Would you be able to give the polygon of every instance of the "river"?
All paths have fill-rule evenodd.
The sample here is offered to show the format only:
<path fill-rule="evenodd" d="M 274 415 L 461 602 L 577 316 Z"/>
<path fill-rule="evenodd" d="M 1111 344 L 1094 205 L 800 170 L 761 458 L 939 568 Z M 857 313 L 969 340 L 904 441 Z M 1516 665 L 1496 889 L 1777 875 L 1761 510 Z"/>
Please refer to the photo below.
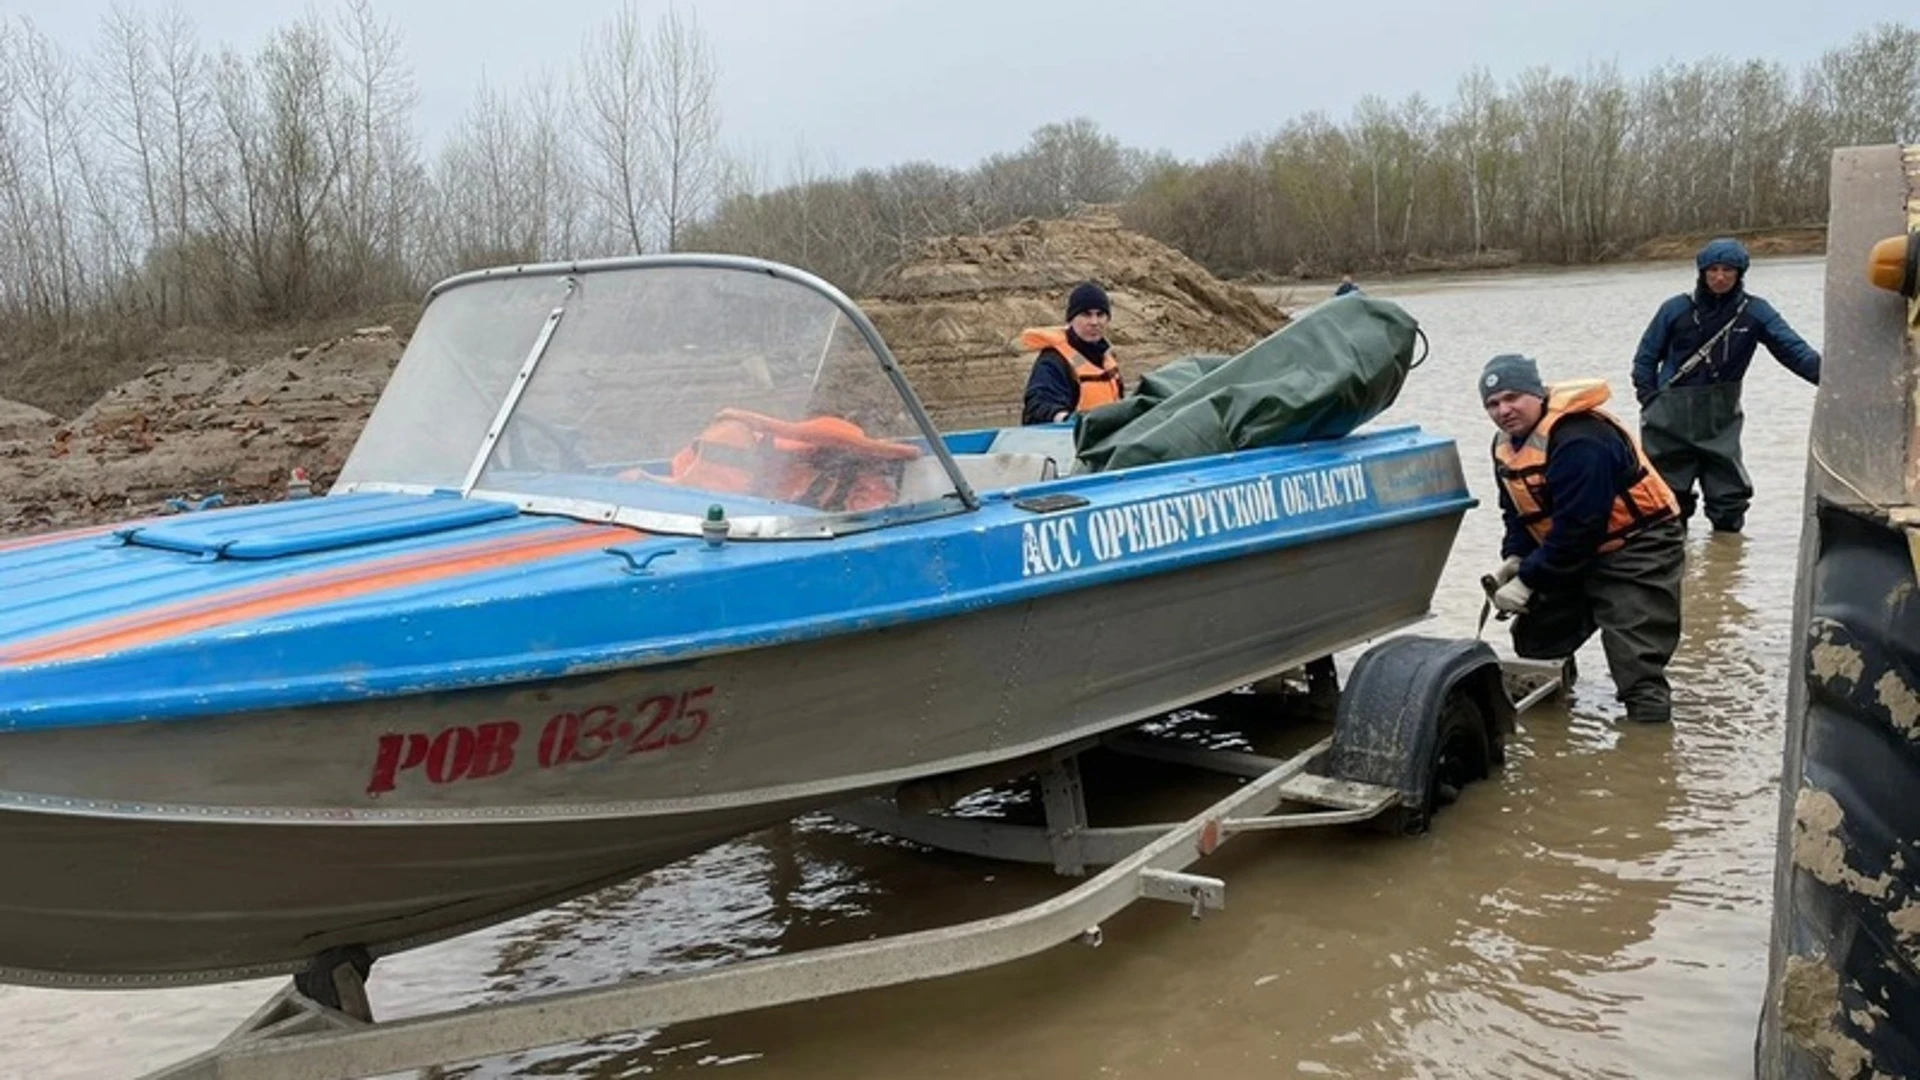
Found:
<path fill-rule="evenodd" d="M 561 1047 L 444 1071 L 449 1076 L 1006 1077 L 1747 1077 L 1765 975 L 1777 789 L 1806 435 L 1814 392 L 1761 354 L 1748 380 L 1746 449 L 1758 492 L 1745 536 L 1689 535 L 1683 642 L 1672 666 L 1676 717 L 1672 727 L 1624 727 L 1596 640 L 1579 657 L 1585 677 L 1569 702 L 1526 715 L 1503 770 L 1442 813 L 1432 834 L 1404 840 L 1339 829 L 1244 838 L 1196 868 L 1228 880 L 1229 908 L 1196 923 L 1169 905 L 1137 905 L 1108 923 L 1101 949 L 1066 944 L 1026 961 L 958 977 Z M 858 939 L 1010 910 L 1060 888 L 1050 873 L 919 851 L 816 817 L 724 846 L 616 889 L 480 934 L 380 962 L 372 985 L 375 1014 L 386 1017 Z M 1484 453 L 1492 432 L 1473 391 L 1480 364 L 1497 351 L 1536 356 L 1547 379 L 1597 375 L 1614 380 L 1621 414 L 1634 413 L 1626 379 L 1636 340 L 1660 300 L 1692 283 L 1690 263 L 1584 271 L 1427 280 L 1375 293 L 1403 302 L 1430 335 L 1434 351 L 1381 422 L 1416 422 L 1459 440 L 1480 508 L 1468 515 L 1424 633 L 1472 637 L 1481 603 L 1476 579 L 1497 563 L 1499 521 Z M 0 986 L 0 1076 L 44 1079 L 133 1075 L 209 1046 L 247 1015 L 275 982 L 144 992 L 57 992 Z M 1811 342 L 1821 341 L 1822 261 L 1763 260 L 1748 278 Z"/>

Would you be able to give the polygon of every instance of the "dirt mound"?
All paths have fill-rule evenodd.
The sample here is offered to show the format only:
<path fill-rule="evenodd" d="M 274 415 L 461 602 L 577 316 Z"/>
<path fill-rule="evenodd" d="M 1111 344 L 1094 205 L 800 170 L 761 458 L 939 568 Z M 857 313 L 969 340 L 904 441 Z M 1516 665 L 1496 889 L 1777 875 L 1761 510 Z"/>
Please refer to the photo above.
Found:
<path fill-rule="evenodd" d="M 280 497 L 293 467 L 305 467 L 321 488 L 338 472 L 401 352 L 405 341 L 388 326 L 368 327 L 317 347 L 296 349 L 276 360 L 242 369 L 221 359 L 189 359 L 152 365 L 143 376 L 119 385 L 69 423 L 17 431 L 0 411 L 0 536 L 158 512 L 170 498 L 218 493 L 230 504 Z"/>
<path fill-rule="evenodd" d="M 0 398 L 0 444 L 10 440 L 30 439 L 49 434 L 61 424 L 59 418 L 51 413 L 28 404 Z"/>
<path fill-rule="evenodd" d="M 1093 278 L 1105 287 L 1114 310 L 1111 337 L 1128 383 L 1168 361 L 1196 353 L 1237 353 L 1285 324 L 1286 316 L 1243 286 L 1220 281 L 1178 251 L 1120 226 L 1117 218 L 1097 215 L 1059 221 L 1028 220 L 985 235 L 939 237 L 924 242 L 916 255 L 894 268 L 863 304 L 942 430 L 1015 424 L 1033 355 L 1016 344 L 1023 328 L 1062 324 L 1064 301 L 1076 283 Z"/>
<path fill-rule="evenodd" d="M 1820 226 L 1693 234 L 1659 237 L 1645 242 L 1634 248 L 1629 257 L 1635 260 L 1660 261 L 1692 260 L 1706 243 L 1719 236 L 1730 236 L 1740 241 L 1753 257 L 1780 257 L 1823 254 L 1826 249 L 1826 229 Z"/>

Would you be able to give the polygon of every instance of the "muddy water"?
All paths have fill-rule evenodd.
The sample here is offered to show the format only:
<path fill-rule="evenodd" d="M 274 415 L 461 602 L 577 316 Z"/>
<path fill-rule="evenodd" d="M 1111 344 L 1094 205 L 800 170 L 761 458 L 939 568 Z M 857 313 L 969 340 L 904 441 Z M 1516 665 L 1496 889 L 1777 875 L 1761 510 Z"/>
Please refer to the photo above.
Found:
<path fill-rule="evenodd" d="M 1764 974 L 1782 704 L 1810 389 L 1761 356 L 1747 385 L 1747 454 L 1759 491 L 1746 537 L 1689 537 L 1685 637 L 1673 667 L 1677 721 L 1670 730 L 1621 727 L 1596 641 L 1579 659 L 1587 675 L 1570 702 L 1527 715 L 1503 772 L 1444 813 L 1431 836 L 1401 840 L 1337 831 L 1243 838 L 1200 866 L 1229 880 L 1230 909 L 1196 924 L 1172 907 L 1138 905 L 1107 924 L 1103 948 L 1068 945 L 1015 965 L 944 980 L 487 1061 L 454 1075 L 616 1077 L 722 1071 L 729 1077 L 1451 1077 L 1714 1077 L 1746 1075 Z M 624 887 L 493 931 L 380 963 L 374 985 L 376 1011 L 386 1017 L 888 934 L 1018 907 L 1059 888 L 1050 874 L 917 851 L 814 818 L 723 847 Z M 1435 349 L 1387 419 L 1418 422 L 1460 440 L 1482 508 L 1470 514 L 1425 632 L 1471 637 L 1480 604 L 1475 580 L 1496 561 L 1498 520 L 1482 455 L 1491 433 L 1471 388 L 1480 363 L 1495 351 L 1522 350 L 1540 358 L 1548 378 L 1604 374 L 1623 386 L 1636 338 L 1659 300 L 1689 283 L 1690 266 L 1448 281 L 1389 291 L 1424 323 Z M 132 1075 L 208 1045 L 246 1015 L 274 983 L 131 994 L 80 994 L 0 988 L 0 1075 L 43 1078 Z M 1767 261 L 1751 279 L 1811 341 L 1820 341 L 1821 263 Z M 1091 778 L 1106 801 L 1148 782 L 1136 771 Z"/>

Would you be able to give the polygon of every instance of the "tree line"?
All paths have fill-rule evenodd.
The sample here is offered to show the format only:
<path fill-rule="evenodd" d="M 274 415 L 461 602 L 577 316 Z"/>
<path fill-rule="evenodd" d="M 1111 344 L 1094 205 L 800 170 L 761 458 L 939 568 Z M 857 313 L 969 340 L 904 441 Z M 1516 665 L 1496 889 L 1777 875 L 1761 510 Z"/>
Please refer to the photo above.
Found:
<path fill-rule="evenodd" d="M 927 236 L 988 230 L 1028 216 L 1059 217 L 1099 204 L 1222 275 L 1326 273 L 1486 255 L 1565 263 L 1617 257 L 1653 235 L 1818 224 L 1825 216 L 1828 153 L 1837 145 L 1920 140 L 1920 31 L 1892 23 L 1867 31 L 1796 72 L 1774 62 L 1717 58 L 1667 65 L 1634 80 L 1605 64 L 1569 75 L 1538 67 L 1504 82 L 1479 69 L 1462 74 L 1450 101 L 1364 99 L 1345 121 L 1306 113 L 1199 162 L 1123 145 L 1087 117 L 1042 126 L 1020 147 L 962 169 L 922 162 L 848 172 L 796 150 L 777 184 L 763 164 L 726 152 L 715 95 L 721 68 L 695 17 L 673 8 L 649 22 L 629 2 L 586 37 L 568 69 L 510 88 L 483 82 L 456 126 L 430 154 L 415 129 L 416 92 L 401 38 L 368 0 L 344 0 L 280 26 L 252 53 L 206 46 L 180 11 L 113 10 L 88 52 L 67 51 L 24 18 L 0 23 L 0 332 L 17 345 L 81 332 L 130 334 L 194 322 L 242 325 L 336 315 L 419 294 L 432 279 L 477 265 L 696 248 L 756 254 L 804 266 L 858 294 Z"/>
<path fill-rule="evenodd" d="M 1449 103 L 1438 107 L 1417 94 L 1397 104 L 1367 97 L 1344 125 L 1317 114 L 1296 118 L 1265 139 L 1250 139 L 1202 164 L 1163 162 L 1143 176 L 1126 209 L 1133 225 L 1182 249 L 1217 273 L 1284 273 L 1400 265 L 1419 258 L 1504 251 L 1529 261 L 1580 262 L 1618 257 L 1652 236 L 1825 223 L 1830 152 L 1838 146 L 1920 140 L 1920 31 L 1882 24 L 1795 73 L 1776 62 L 1716 58 L 1667 65 L 1633 81 L 1608 64 L 1571 76 L 1536 67 L 1501 85 L 1483 69 L 1463 74 Z"/>
<path fill-rule="evenodd" d="M 400 36 L 367 0 L 342 0 L 331 14 L 311 12 L 275 30 L 252 54 L 206 47 L 177 7 L 153 16 L 115 7 L 88 54 L 66 51 L 25 18 L 0 23 L 0 329 L 28 340 L 101 327 L 132 329 L 197 322 L 245 325 L 333 315 L 419 294 L 422 285 L 454 269 L 537 258 L 657 250 L 680 246 L 683 232 L 711 206 L 727 180 L 714 103 L 715 62 L 694 18 L 671 8 L 649 26 L 629 3 L 584 39 L 572 71 L 508 93 L 483 83 L 456 129 L 431 156 L 415 131 L 416 90 Z"/>

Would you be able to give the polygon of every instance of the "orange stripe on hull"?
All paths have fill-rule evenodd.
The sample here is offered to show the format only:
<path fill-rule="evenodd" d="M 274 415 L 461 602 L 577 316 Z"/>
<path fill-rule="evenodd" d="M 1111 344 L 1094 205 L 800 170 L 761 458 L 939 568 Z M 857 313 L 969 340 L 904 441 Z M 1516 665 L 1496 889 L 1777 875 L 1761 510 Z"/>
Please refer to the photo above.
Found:
<path fill-rule="evenodd" d="M 597 548 L 634 533 L 620 528 L 590 526 L 556 537 L 547 532 L 505 543 L 498 539 L 275 583 L 264 588 L 253 587 L 110 620 L 78 630 L 63 632 L 0 654 L 0 659 L 15 664 L 46 662 L 101 655 L 203 631 L 210 628 L 279 615 L 302 608 L 322 606 L 375 593 Z"/>
<path fill-rule="evenodd" d="M 133 527 L 147 522 L 124 522 L 110 525 L 81 528 L 14 538 L 0 541 L 0 552 L 17 551 L 59 542 L 83 539 L 92 536 L 104 535 L 116 529 Z"/>

